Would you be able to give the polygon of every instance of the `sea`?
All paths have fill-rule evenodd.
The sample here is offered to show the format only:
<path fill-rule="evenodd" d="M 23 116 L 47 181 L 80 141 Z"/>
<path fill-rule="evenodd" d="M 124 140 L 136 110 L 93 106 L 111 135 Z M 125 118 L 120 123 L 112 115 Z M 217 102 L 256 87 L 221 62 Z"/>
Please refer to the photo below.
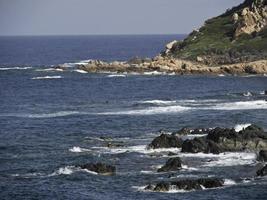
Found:
<path fill-rule="evenodd" d="M 96 59 L 107 61 L 120 60 L 127 60 L 136 56 L 143 57 L 153 57 L 165 48 L 165 44 L 173 40 L 183 39 L 186 35 L 120 35 L 102 36 L 24 36 L 0 37 L 0 199 L 12 200 L 17 199 L 47 199 L 132 200 L 136 199 L 159 200 L 179 199 L 184 200 L 206 199 L 227 200 L 263 200 L 267 199 L 267 179 L 254 177 L 261 164 L 257 161 L 255 152 L 235 152 L 216 155 L 210 154 L 189 154 L 181 153 L 181 149 L 166 149 L 148 150 L 147 145 L 163 131 L 172 132 L 184 127 L 195 128 L 207 128 L 222 127 L 240 130 L 250 124 L 255 124 L 267 130 L 267 104 L 265 92 L 267 88 L 267 77 L 252 75 L 235 76 L 219 75 L 179 75 L 155 73 L 145 74 L 87 73 L 76 69 L 65 71 L 56 70 L 52 67 L 59 64 L 74 65 L 85 60 Z M 143 189 L 146 185 L 166 180 L 206 178 L 216 177 L 225 179 L 224 187 L 190 192 L 175 190 L 167 192 L 150 192 Z M 116 176 L 101 176 L 76 166 L 92 162 L 102 162 L 116 166 Z M 170 173 L 158 173 L 157 169 L 167 161 L 169 151 L 177 153 L 184 163 L 181 171 Z M 115 147 L 107 147 L 113 143 Z"/>

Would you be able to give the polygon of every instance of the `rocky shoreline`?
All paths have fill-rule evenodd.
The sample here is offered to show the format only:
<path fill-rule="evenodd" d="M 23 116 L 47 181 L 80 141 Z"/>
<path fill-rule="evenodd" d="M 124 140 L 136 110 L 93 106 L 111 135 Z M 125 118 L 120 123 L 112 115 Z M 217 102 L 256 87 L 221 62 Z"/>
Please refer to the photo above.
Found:
<path fill-rule="evenodd" d="M 255 170 L 254 176 L 245 177 L 245 180 L 257 180 L 263 177 L 267 176 L 267 135 L 262 128 L 255 125 L 249 125 L 240 130 L 225 128 L 193 129 L 185 128 L 172 133 L 166 133 L 160 130 L 160 135 L 152 140 L 150 144 L 147 145 L 147 149 L 181 149 L 180 153 L 169 152 L 168 157 L 165 164 L 161 165 L 155 172 L 159 178 L 160 177 L 165 174 L 169 174 L 168 178 L 165 178 L 161 181 L 151 181 L 147 183 L 147 185 L 142 187 L 142 191 L 155 192 L 186 191 L 192 191 L 216 188 L 220 188 L 227 185 L 227 180 L 222 178 L 219 176 L 212 177 L 186 178 L 174 178 L 173 176 L 180 173 L 185 165 L 185 161 L 181 154 L 188 153 L 195 154 L 200 153 L 217 155 L 232 152 L 255 152 L 257 155 L 257 165 L 254 166 Z M 91 163 L 87 164 L 77 165 L 78 168 L 91 171 L 101 175 L 111 175 L 116 176 L 116 166 L 109 165 L 104 163 Z M 184 137 L 189 135 L 194 137 L 190 139 L 184 139 Z M 240 177 L 239 183 L 242 183 L 242 178 L 244 181 L 244 177 Z M 112 145 L 106 148 L 117 148 Z M 108 139 L 109 143 L 113 139 Z"/>
<path fill-rule="evenodd" d="M 194 74 L 209 75 L 218 75 L 222 74 L 227 75 L 241 75 L 248 74 L 259 75 L 263 75 L 267 74 L 267 60 L 261 60 L 250 62 L 241 63 L 226 65 L 209 66 L 199 62 L 166 57 L 158 56 L 151 58 L 134 58 L 127 61 L 123 61 L 106 62 L 99 60 L 91 60 L 86 63 L 76 64 L 75 69 L 90 73 L 116 73 L 120 74 L 127 73 L 150 74 L 155 75 L 159 74 L 186 75 Z M 59 65 L 54 68 L 62 70 L 68 70 L 68 68 L 63 65 Z"/>

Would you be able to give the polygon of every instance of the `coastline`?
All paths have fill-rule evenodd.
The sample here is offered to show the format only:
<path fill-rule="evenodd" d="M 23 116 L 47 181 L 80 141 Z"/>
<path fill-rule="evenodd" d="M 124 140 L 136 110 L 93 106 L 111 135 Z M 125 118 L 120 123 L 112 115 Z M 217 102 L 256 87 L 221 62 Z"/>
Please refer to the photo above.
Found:
<path fill-rule="evenodd" d="M 99 60 L 89 60 L 86 62 L 80 63 L 76 63 L 75 66 L 77 70 L 81 70 L 88 73 L 102 73 L 109 72 L 121 74 L 124 73 L 135 73 L 142 74 L 157 73 L 177 75 L 192 75 L 221 75 L 219 74 L 228 75 L 263 75 L 267 74 L 267 60 L 259 60 L 250 62 L 246 62 L 231 64 L 215 65 L 213 66 L 204 64 L 200 62 L 195 62 L 193 61 L 174 58 L 159 56 L 157 56 L 151 59 L 149 58 L 142 59 L 140 58 L 134 58 L 128 61 L 120 61 L 106 62 Z M 65 70 L 68 68 L 63 65 L 59 65 L 54 68 L 58 69 Z"/>

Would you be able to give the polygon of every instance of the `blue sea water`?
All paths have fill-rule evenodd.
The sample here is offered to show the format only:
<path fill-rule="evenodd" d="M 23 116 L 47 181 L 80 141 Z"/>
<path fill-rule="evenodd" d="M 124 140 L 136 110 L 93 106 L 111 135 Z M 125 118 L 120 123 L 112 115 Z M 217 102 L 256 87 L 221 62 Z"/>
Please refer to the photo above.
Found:
<path fill-rule="evenodd" d="M 114 60 L 125 60 L 135 56 L 147 57 L 154 56 L 164 48 L 164 44 L 175 39 L 182 39 L 183 35 L 156 35 L 152 36 L 61 36 L 39 37 L 0 37 L 0 199 L 141 199 L 183 199 L 187 200 L 202 199 L 267 199 L 267 178 L 253 179 L 257 170 L 260 167 L 254 152 L 232 153 L 221 154 L 217 156 L 200 154 L 195 155 L 179 153 L 179 149 L 174 149 L 186 165 L 183 170 L 171 174 L 172 177 L 181 178 L 216 177 L 224 178 L 227 184 L 222 188 L 202 191 L 167 193 L 143 192 L 142 186 L 170 178 L 170 173 L 156 173 L 156 168 L 166 162 L 168 152 L 161 151 L 157 152 L 147 150 L 146 145 L 159 134 L 158 130 L 174 131 L 184 127 L 200 128 L 217 127 L 234 127 L 238 125 L 255 123 L 267 130 L 267 104 L 264 92 L 267 88 L 267 76 L 210 76 L 130 75 L 120 76 L 105 74 L 88 74 L 70 70 L 65 72 L 50 70 L 51 66 L 63 63 L 71 63 L 89 59 Z M 76 165 L 99 161 L 115 165 L 117 170 L 116 176 L 100 176 L 81 170 Z M 123 147 L 106 148 L 108 142 L 124 144 Z M 245 178 L 252 178 L 247 182 Z"/>

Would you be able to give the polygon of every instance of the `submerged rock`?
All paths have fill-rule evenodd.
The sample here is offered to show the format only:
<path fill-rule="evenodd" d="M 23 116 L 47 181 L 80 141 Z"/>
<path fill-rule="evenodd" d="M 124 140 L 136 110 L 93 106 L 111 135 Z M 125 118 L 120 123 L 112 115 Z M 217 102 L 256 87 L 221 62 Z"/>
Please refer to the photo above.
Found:
<path fill-rule="evenodd" d="M 267 174 L 267 165 L 264 166 L 264 167 L 257 171 L 257 176 L 266 176 Z"/>
<path fill-rule="evenodd" d="M 193 180 L 189 179 L 173 181 L 169 182 L 161 182 L 155 185 L 153 189 L 153 186 L 151 185 L 147 186 L 145 189 L 154 191 L 159 192 L 167 192 L 171 190 L 171 189 L 180 190 L 184 190 L 188 191 L 193 190 L 201 190 L 207 188 L 215 188 L 222 187 L 224 183 L 224 181 L 223 179 L 213 178 L 204 178 L 200 179 L 197 179 Z"/>
<path fill-rule="evenodd" d="M 154 139 L 148 146 L 148 148 L 152 149 L 163 148 L 180 148 L 182 145 L 183 141 L 182 139 L 178 137 L 173 135 L 165 134 L 164 133 Z"/>
<path fill-rule="evenodd" d="M 103 163 L 99 163 L 93 164 L 95 163 L 90 163 L 88 164 L 77 166 L 81 168 L 81 169 L 85 169 L 90 171 L 95 172 L 102 175 L 114 175 L 116 172 L 116 167 L 114 166 L 108 165 Z"/>
<path fill-rule="evenodd" d="M 267 150 L 261 150 L 259 153 L 258 160 L 261 161 L 267 162 Z"/>
<path fill-rule="evenodd" d="M 176 157 L 177 158 L 171 158 L 167 160 L 166 164 L 156 171 L 161 172 L 176 171 L 180 170 L 182 167 L 182 162 L 180 158 Z"/>

